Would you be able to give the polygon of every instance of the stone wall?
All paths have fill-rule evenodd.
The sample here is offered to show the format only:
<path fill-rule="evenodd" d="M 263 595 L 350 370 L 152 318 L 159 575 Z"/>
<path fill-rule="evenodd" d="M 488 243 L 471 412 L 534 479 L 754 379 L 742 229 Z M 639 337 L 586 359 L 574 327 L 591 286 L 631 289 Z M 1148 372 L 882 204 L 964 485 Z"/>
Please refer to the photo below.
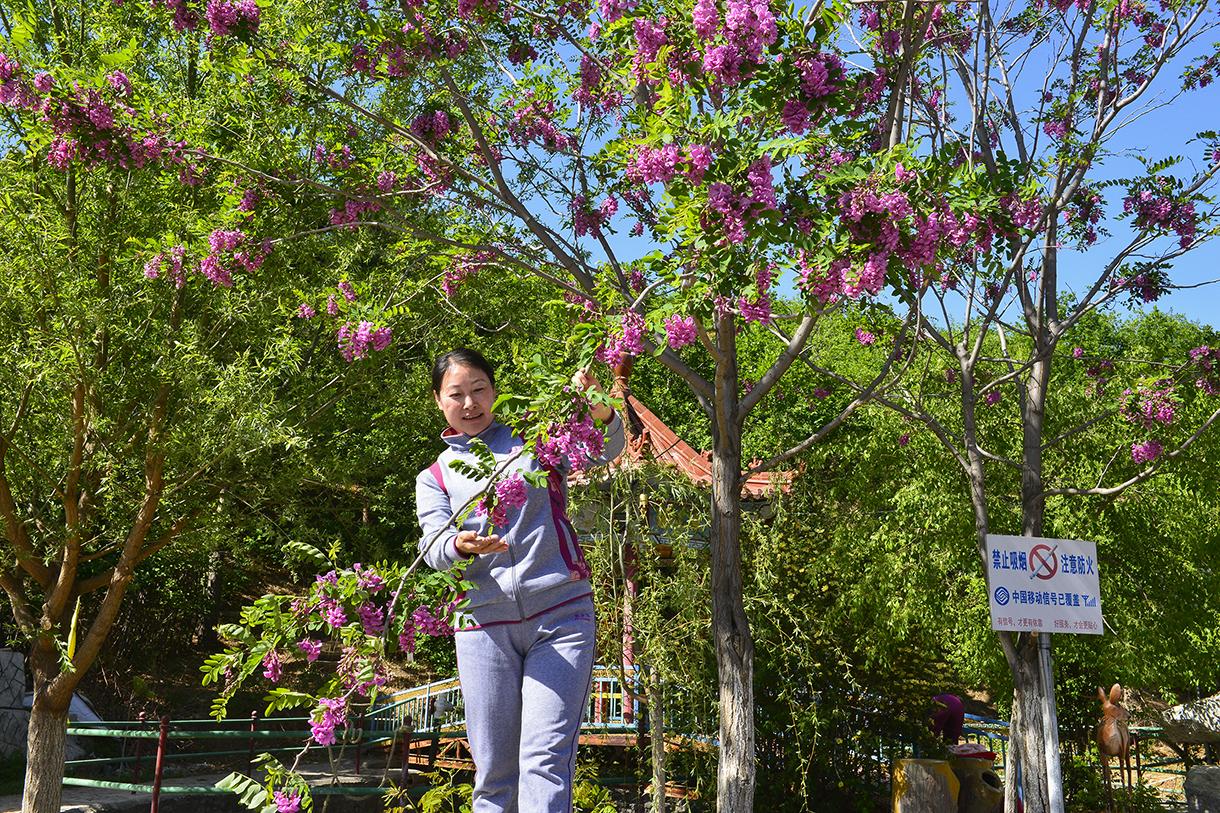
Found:
<path fill-rule="evenodd" d="M 1187 808 L 1190 813 L 1220 813 L 1220 766 L 1206 765 L 1198 765 L 1189 769 L 1185 784 L 1185 793 L 1187 800 Z"/>
<path fill-rule="evenodd" d="M 16 752 L 25 753 L 29 711 L 24 707 L 25 691 L 25 680 L 24 659 L 21 653 L 5 649 L 0 649 L 0 757 L 6 757 Z"/>

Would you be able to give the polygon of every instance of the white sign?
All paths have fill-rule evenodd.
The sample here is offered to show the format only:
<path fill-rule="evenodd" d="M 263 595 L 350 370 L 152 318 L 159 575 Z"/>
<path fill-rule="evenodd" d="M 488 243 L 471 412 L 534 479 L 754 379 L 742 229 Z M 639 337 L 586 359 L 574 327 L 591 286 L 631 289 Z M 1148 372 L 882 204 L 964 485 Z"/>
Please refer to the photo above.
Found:
<path fill-rule="evenodd" d="M 987 535 L 987 561 L 992 629 L 1021 632 L 1035 631 L 1061 633 L 1102 634 L 1103 628 L 1096 547 L 1095 542 L 995 535 Z"/>

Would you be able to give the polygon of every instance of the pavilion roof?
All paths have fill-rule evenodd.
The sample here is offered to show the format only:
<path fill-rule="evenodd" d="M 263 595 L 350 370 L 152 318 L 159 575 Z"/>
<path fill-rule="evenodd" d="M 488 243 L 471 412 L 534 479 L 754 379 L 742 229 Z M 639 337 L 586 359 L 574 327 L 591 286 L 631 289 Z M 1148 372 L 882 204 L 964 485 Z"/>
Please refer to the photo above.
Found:
<path fill-rule="evenodd" d="M 669 465 L 679 470 L 697 485 L 710 487 L 712 482 L 711 451 L 697 451 L 670 428 L 640 400 L 628 392 L 623 396 L 627 444 L 624 454 L 612 465 L 619 467 L 651 461 Z M 791 487 L 791 474 L 787 472 L 761 472 L 743 479 L 741 495 L 746 500 L 767 500 L 776 488 L 786 492 Z"/>

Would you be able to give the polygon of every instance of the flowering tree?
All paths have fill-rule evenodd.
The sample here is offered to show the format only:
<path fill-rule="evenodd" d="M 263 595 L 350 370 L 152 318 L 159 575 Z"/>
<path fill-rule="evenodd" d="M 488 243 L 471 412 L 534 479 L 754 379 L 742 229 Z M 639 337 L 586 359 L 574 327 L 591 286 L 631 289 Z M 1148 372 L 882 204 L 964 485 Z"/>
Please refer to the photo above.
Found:
<path fill-rule="evenodd" d="M 970 214 L 966 223 L 934 214 L 927 233 L 929 241 L 962 224 L 972 232 L 973 245 L 948 237 L 963 250 L 942 271 L 940 284 L 900 297 L 918 311 L 919 374 L 878 399 L 939 440 L 959 464 L 968 486 L 979 554 L 991 530 L 1044 535 L 1048 501 L 1076 495 L 1113 498 L 1149 478 L 1186 451 L 1216 419 L 1216 350 L 1202 345 L 1183 358 L 1125 358 L 1121 348 L 1069 344 L 1096 311 L 1123 301 L 1149 302 L 1171 287 L 1173 262 L 1215 233 L 1214 134 L 1200 134 L 1195 160 L 1127 153 L 1121 131 L 1133 121 L 1210 83 L 1218 56 L 1200 40 L 1216 27 L 1215 13 L 1204 3 L 1039 3 L 1023 8 L 889 4 L 863 7 L 855 37 L 889 84 L 902 89 L 892 122 L 910 148 L 978 168 L 992 189 L 1011 183 L 1024 190 L 1015 215 L 1024 227 L 1020 234 L 996 235 L 985 213 Z M 1036 635 L 998 634 L 1015 685 L 1011 731 L 1027 809 L 1062 810 L 1056 733 L 1043 714 L 1041 699 L 1054 691 L 1042 676 Z M 1088 366 L 1094 411 L 1055 409 L 1054 390 L 1072 379 L 1054 372 L 1063 364 Z M 1107 431 L 1107 421 L 1127 426 L 1129 437 L 1099 472 L 1082 467 L 1075 451 Z M 1020 425 L 1019 443 L 1005 442 L 1004 423 Z M 1009 783 L 1005 810 L 1016 810 L 1016 782 Z M 1187 65 L 1177 82 L 1167 77 L 1170 65 Z M 1059 260 L 1076 252 L 1087 258 L 1066 264 Z M 997 250 L 987 261 L 976 249 Z M 1018 509 L 1005 510 L 1007 494 Z"/>
<path fill-rule="evenodd" d="M 373 303 L 356 257 L 379 251 L 377 244 L 307 235 L 285 242 L 284 212 L 300 218 L 309 205 L 269 198 L 255 177 L 226 174 L 202 164 L 170 129 L 181 121 L 213 123 L 207 137 L 234 138 L 223 115 L 233 102 L 230 88 L 207 80 L 205 42 L 195 37 L 179 53 L 164 48 L 142 9 L 108 5 L 102 9 L 0 8 L 0 301 L 0 350 L 7 361 L 0 375 L 0 521 L 7 558 L 0 579 L 20 633 L 28 640 L 34 696 L 30 719 L 24 811 L 58 811 L 68 707 L 73 692 L 103 650 L 137 569 L 167 548 L 224 528 L 217 507 L 269 470 L 268 463 L 301 442 L 299 423 L 333 405 L 345 383 L 364 375 L 387 350 L 390 335 L 382 319 L 384 300 Z M 314 308 L 332 315 L 304 318 Z"/>
<path fill-rule="evenodd" d="M 568 318 L 586 326 L 572 333 L 571 359 L 615 362 L 649 351 L 682 381 L 706 414 L 712 440 L 712 614 L 720 683 L 719 804 L 726 810 L 749 810 L 754 791 L 753 646 L 741 598 L 739 539 L 743 424 L 809 343 L 820 314 L 897 286 L 918 296 L 969 243 L 979 261 L 997 261 L 1031 221 L 1031 207 L 1011 178 L 995 177 L 977 165 L 903 147 L 906 80 L 893 81 L 881 66 L 853 67 L 838 54 L 844 16 L 817 5 L 795 16 L 763 2 L 636 3 L 605 1 L 594 11 L 577 4 L 433 3 L 303 5 L 287 3 L 265 10 L 247 2 L 163 2 L 162 24 L 187 33 L 207 30 L 212 66 L 226 65 L 306 112 L 274 153 L 247 164 L 220 150 L 193 154 L 206 165 L 220 164 L 332 205 L 325 229 L 379 228 L 443 254 L 447 264 L 441 287 L 447 294 L 503 274 L 526 274 L 547 281 L 565 295 Z M 897 375 L 905 345 L 878 354 L 872 377 L 825 425 L 753 468 L 779 466 L 822 438 Z M 750 389 L 739 379 L 737 334 L 791 323 L 783 348 Z M 799 306 L 789 313 L 773 313 L 774 286 L 785 277 L 800 290 Z M 559 413 L 522 409 L 560 420 L 540 430 L 539 443 L 570 443 L 572 428 Z M 634 262 L 621 257 L 620 231 L 645 236 L 656 249 Z M 876 340 L 860 328 L 858 342 Z"/>

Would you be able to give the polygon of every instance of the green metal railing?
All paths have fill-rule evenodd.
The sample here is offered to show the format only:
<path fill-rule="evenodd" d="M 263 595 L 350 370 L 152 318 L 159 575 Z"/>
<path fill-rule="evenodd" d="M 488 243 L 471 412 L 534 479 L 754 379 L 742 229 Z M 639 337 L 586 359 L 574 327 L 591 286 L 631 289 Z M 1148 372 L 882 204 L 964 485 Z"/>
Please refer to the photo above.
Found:
<path fill-rule="evenodd" d="M 121 753 L 113 756 L 66 760 L 63 785 L 151 793 L 150 813 L 158 813 L 160 796 L 191 794 L 222 795 L 233 791 L 208 785 L 168 785 L 164 783 L 166 764 L 172 760 L 230 760 L 244 756 L 245 765 L 252 765 L 257 753 L 299 753 L 310 745 L 309 717 L 260 717 L 256 711 L 248 720 L 170 720 L 167 716 L 155 721 L 142 717 L 135 721 L 72 722 L 66 730 L 69 736 L 111 738 L 121 742 Z M 401 740 L 400 785 L 409 785 L 407 762 L 411 733 L 411 718 L 398 712 L 401 703 L 391 703 L 368 711 L 354 719 L 355 725 L 347 728 L 347 738 L 336 747 L 353 749 L 356 775 L 361 773 L 363 752 L 370 748 L 389 744 L 391 752 L 396 741 Z M 381 795 L 388 788 L 350 784 L 312 785 L 310 792 L 319 795 Z M 242 741 L 246 747 L 238 749 L 170 751 L 170 742 Z M 77 775 L 79 770 L 104 767 L 130 767 L 132 781 L 119 781 Z M 138 782 L 145 759 L 152 759 L 152 776 L 149 782 Z M 295 743 L 269 748 L 264 746 L 278 741 Z M 395 726 L 376 725 L 375 721 L 395 721 Z M 156 740 L 155 749 L 145 749 L 147 740 Z M 421 787 L 407 791 L 417 795 L 427 790 Z"/>

